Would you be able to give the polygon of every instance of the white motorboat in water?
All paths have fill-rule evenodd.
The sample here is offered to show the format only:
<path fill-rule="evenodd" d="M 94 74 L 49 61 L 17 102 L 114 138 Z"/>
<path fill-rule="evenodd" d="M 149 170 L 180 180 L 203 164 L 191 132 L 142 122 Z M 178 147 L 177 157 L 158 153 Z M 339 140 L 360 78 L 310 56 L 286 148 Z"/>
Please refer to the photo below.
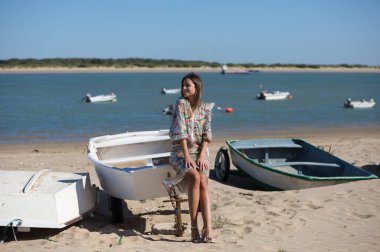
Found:
<path fill-rule="evenodd" d="M 276 91 L 270 92 L 264 91 L 262 91 L 256 95 L 257 97 L 257 99 L 268 100 L 279 100 L 288 99 L 292 98 L 289 92 L 284 92 Z"/>
<path fill-rule="evenodd" d="M 227 65 L 223 65 L 221 69 L 221 74 L 248 74 L 260 72 L 257 70 L 244 70 L 240 69 L 234 70 L 228 70 L 228 66 Z"/>
<path fill-rule="evenodd" d="M 171 150 L 171 144 L 169 136 L 169 130 L 160 130 L 158 131 L 147 131 L 126 133 L 96 137 L 89 140 L 88 149 L 88 157 L 93 163 L 101 185 L 104 191 L 113 197 L 121 199 L 134 200 L 142 200 L 169 196 L 162 183 L 164 179 L 172 177 L 176 175 L 169 162 L 169 158 Z"/>
<path fill-rule="evenodd" d="M 346 102 L 344 103 L 344 107 L 347 108 L 370 108 L 374 107 L 376 103 L 375 103 L 374 99 L 369 99 L 371 100 L 367 101 L 363 99 L 356 101 L 354 101 L 349 98 L 348 98 Z"/>
<path fill-rule="evenodd" d="M 176 94 L 181 92 L 181 89 L 177 88 L 179 89 L 168 89 L 162 88 L 161 93 L 162 94 Z"/>
<path fill-rule="evenodd" d="M 23 228 L 27 230 L 31 228 L 63 228 L 81 219 L 85 214 L 94 210 L 96 205 L 96 188 L 91 185 L 89 173 L 81 174 L 62 172 L 56 172 L 46 169 L 39 171 L 14 171 L 0 170 L 0 226 L 9 226 L 11 223 L 19 228 Z"/>
<path fill-rule="evenodd" d="M 113 93 L 107 95 L 103 95 L 91 96 L 88 92 L 82 100 L 84 102 L 94 103 L 97 102 L 116 102 L 117 100 L 117 98 L 115 94 Z"/>

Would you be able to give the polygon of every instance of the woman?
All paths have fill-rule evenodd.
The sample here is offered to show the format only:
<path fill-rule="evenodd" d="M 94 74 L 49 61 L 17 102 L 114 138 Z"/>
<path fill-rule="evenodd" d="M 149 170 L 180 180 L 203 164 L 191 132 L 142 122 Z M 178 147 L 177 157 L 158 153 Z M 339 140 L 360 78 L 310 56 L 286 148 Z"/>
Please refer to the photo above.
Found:
<path fill-rule="evenodd" d="M 191 227 L 191 240 L 194 242 L 213 242 L 211 226 L 211 210 L 210 199 L 208 191 L 208 184 L 209 168 L 208 161 L 209 157 L 208 146 L 212 138 L 211 129 L 211 111 L 201 99 L 202 93 L 202 82 L 200 77 L 194 73 L 191 73 L 182 78 L 181 96 L 177 101 L 175 106 L 170 129 L 170 136 L 172 143 L 172 150 L 170 158 L 170 162 L 177 173 L 177 177 L 163 181 L 164 185 L 170 194 L 176 185 L 181 191 L 187 188 Z M 198 209 L 200 209 L 202 214 L 203 224 L 202 235 L 199 234 L 197 221 Z"/>

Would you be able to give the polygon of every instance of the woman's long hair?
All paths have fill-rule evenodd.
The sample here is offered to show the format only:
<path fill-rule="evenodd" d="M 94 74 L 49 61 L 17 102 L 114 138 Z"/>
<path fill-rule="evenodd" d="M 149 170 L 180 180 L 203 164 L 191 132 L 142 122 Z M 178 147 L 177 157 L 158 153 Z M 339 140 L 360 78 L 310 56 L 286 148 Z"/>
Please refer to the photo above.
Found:
<path fill-rule="evenodd" d="M 193 112 L 194 111 L 200 107 L 202 103 L 202 99 L 201 101 L 202 95 L 202 86 L 203 86 L 201 78 L 196 74 L 193 72 L 190 73 L 183 77 L 181 84 L 181 94 L 183 97 L 183 85 L 185 80 L 188 79 L 189 79 L 195 84 L 196 92 L 194 96 L 194 104 L 191 104 L 192 108 Z"/>

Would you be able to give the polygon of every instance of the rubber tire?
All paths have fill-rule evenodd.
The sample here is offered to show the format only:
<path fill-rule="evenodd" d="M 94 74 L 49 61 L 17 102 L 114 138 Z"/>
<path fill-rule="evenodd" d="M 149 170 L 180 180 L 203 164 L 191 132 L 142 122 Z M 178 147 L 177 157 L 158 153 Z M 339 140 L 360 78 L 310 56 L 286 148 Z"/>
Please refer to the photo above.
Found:
<path fill-rule="evenodd" d="M 214 168 L 216 179 L 223 182 L 227 181 L 228 177 L 230 173 L 230 160 L 228 152 L 228 149 L 225 147 L 221 147 L 217 153 L 215 159 L 215 163 Z"/>

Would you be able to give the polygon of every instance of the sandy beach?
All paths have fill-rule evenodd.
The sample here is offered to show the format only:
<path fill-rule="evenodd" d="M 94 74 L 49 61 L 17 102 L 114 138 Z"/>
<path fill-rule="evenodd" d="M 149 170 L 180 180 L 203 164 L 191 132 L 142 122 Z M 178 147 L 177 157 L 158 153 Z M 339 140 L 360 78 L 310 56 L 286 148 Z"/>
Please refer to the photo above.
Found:
<path fill-rule="evenodd" d="M 230 251 L 238 249 L 242 251 L 280 251 L 284 252 L 319 251 L 380 251 L 380 180 L 353 182 L 334 186 L 302 190 L 271 192 L 259 190 L 250 179 L 233 171 L 228 181 L 224 184 L 210 178 L 210 189 L 212 200 L 212 210 L 215 244 L 194 244 L 190 242 L 190 233 L 187 229 L 183 237 L 151 233 L 153 224 L 174 222 L 173 208 L 170 203 L 164 202 L 168 197 L 144 201 L 125 201 L 123 225 L 113 225 L 104 192 L 100 189 L 98 194 L 99 207 L 93 216 L 87 216 L 81 221 L 62 230 L 32 229 L 30 233 L 18 233 L 18 242 L 10 240 L 0 246 L 1 251 L 177 251 Z M 270 138 L 301 138 L 317 146 L 322 146 L 333 151 L 335 155 L 357 166 L 380 175 L 380 128 L 360 128 L 358 129 L 341 129 L 307 130 L 280 132 L 259 132 L 252 135 L 242 135 L 229 138 L 216 136 L 210 146 L 212 167 L 217 150 L 229 139 Z M 0 145 L 0 170 L 37 170 L 49 168 L 56 171 L 79 172 L 89 172 L 92 183 L 100 187 L 95 171 L 86 154 L 86 143 L 43 143 L 9 144 Z M 187 202 L 184 206 L 183 217 L 185 224 L 189 221 Z"/>

